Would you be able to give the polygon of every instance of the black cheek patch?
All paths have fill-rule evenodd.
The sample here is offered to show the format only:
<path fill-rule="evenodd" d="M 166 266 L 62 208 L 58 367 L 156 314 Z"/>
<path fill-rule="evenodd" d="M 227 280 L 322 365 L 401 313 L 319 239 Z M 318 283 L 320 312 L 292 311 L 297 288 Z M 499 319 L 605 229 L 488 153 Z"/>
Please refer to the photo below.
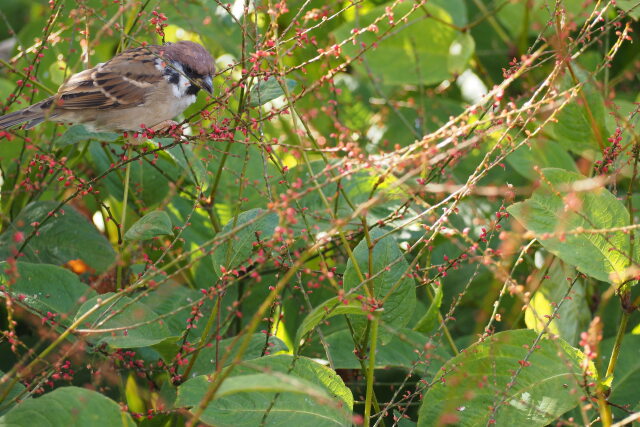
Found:
<path fill-rule="evenodd" d="M 173 84 L 178 84 L 180 80 L 180 74 L 175 70 L 169 67 L 163 72 L 165 76 L 169 76 L 169 82 Z"/>

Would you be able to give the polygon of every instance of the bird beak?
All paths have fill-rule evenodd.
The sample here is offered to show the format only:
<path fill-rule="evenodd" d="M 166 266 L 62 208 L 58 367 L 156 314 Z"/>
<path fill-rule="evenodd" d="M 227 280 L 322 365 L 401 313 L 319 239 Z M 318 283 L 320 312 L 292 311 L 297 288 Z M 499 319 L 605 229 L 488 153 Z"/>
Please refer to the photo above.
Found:
<path fill-rule="evenodd" d="M 213 88 L 212 77 L 210 76 L 206 76 L 201 79 L 200 80 L 201 87 L 205 90 L 210 94 L 213 94 Z"/>

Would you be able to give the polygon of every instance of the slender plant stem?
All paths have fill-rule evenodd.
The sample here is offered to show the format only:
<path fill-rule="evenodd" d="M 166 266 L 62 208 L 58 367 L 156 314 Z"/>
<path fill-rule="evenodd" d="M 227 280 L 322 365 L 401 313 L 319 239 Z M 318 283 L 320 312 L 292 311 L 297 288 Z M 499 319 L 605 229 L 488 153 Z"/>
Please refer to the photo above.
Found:
<path fill-rule="evenodd" d="M 604 380 L 608 383 L 613 377 L 623 338 L 627 327 L 630 314 L 625 310 L 623 312 L 616 336 L 614 344 Z"/>
<path fill-rule="evenodd" d="M 126 168 L 124 184 L 124 190 L 122 210 L 120 225 L 121 229 L 119 236 L 122 236 L 125 230 L 127 209 L 128 193 L 130 178 L 131 163 L 127 163 Z M 116 270 L 116 286 L 117 290 L 122 290 L 122 275 L 124 251 L 124 240 L 120 237 L 118 244 L 118 260 Z M 131 148 L 129 147 L 126 152 L 126 157 L 129 158 L 131 153 Z"/>
<path fill-rule="evenodd" d="M 371 409 L 371 405 L 373 393 L 374 374 L 375 366 L 376 347 L 379 323 L 379 312 L 376 312 L 372 321 L 371 322 L 370 347 L 369 356 L 369 364 L 366 376 L 366 392 L 364 414 L 364 427 L 370 427 Z"/>
<path fill-rule="evenodd" d="M 187 379 L 199 355 L 200 351 L 205 345 L 210 331 L 214 323 L 218 313 L 219 304 L 216 302 L 213 307 L 206 325 L 203 331 L 197 348 L 193 353 L 188 365 L 184 372 L 183 377 Z M 221 297 L 219 293 L 216 297 L 217 301 Z"/>
<path fill-rule="evenodd" d="M 610 404 L 607 401 L 606 397 L 610 388 L 621 347 L 622 341 L 624 337 L 630 315 L 628 311 L 624 310 L 618 329 L 607 369 L 603 380 L 598 386 L 597 394 L 599 411 L 600 415 L 600 420 L 603 427 L 608 427 L 612 425 L 613 421 Z"/>

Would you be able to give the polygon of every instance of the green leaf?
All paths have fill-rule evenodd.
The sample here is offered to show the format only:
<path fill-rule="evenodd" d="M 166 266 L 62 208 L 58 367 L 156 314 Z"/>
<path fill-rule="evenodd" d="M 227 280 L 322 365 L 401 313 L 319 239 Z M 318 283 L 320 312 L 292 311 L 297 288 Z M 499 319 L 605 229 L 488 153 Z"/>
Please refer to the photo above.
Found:
<path fill-rule="evenodd" d="M 234 370 L 235 375 L 224 381 L 216 395 L 203 414 L 202 421 L 218 426 L 249 427 L 261 424 L 268 408 L 272 407 L 266 418 L 266 425 L 294 425 L 345 426 L 350 425 L 350 411 L 353 405 L 353 397 L 338 375 L 329 369 L 309 359 L 283 356 L 270 356 L 244 363 Z M 176 406 L 197 407 L 210 384 L 205 375 L 189 380 L 179 387 Z"/>
<path fill-rule="evenodd" d="M 562 146 L 555 142 L 544 140 L 536 140 L 529 146 L 522 146 L 509 155 L 506 160 L 519 174 L 532 181 L 537 181 L 540 177 L 534 168 L 558 168 L 573 172 L 578 172 L 573 159 L 569 153 Z"/>
<path fill-rule="evenodd" d="M 382 369 L 397 367 L 412 369 L 415 374 L 424 377 L 432 377 L 445 362 L 452 357 L 446 346 L 439 343 L 435 343 L 426 335 L 407 328 L 402 328 L 395 331 L 390 341 L 385 344 L 379 344 L 376 350 L 375 369 Z M 361 365 L 354 353 L 355 346 L 349 330 L 340 330 L 325 337 L 335 369 L 360 369 Z M 431 348 L 425 351 L 423 356 L 417 355 L 416 350 L 423 350 L 429 343 Z M 429 360 L 424 364 L 418 362 L 422 360 Z"/>
<path fill-rule="evenodd" d="M 155 167 L 149 163 L 153 160 L 153 156 L 147 156 L 147 161 L 143 160 L 130 163 L 130 178 L 129 187 L 131 191 L 128 194 L 131 199 L 139 201 L 146 207 L 151 207 L 162 203 L 169 192 L 168 180 L 164 175 L 174 176 L 176 172 L 170 173 L 177 167 L 167 158 L 159 157 L 155 163 Z M 110 169 L 120 159 L 110 151 L 112 150 L 116 153 L 122 153 L 122 146 L 110 144 L 104 147 L 100 144 L 89 144 L 89 152 L 95 168 L 94 174 L 99 175 Z M 120 202 L 124 196 L 125 166 L 107 174 L 100 182 L 100 187 L 102 191 Z"/>
<path fill-rule="evenodd" d="M 276 403 L 267 416 L 266 426 L 284 425 L 297 425 L 346 426 L 346 418 L 336 409 L 336 415 L 330 414 L 326 405 L 330 398 L 323 390 L 301 379 L 285 374 L 278 373 L 274 374 L 258 374 L 227 378 L 217 391 L 216 398 L 207 406 L 200 419 L 209 424 L 221 427 L 252 427 L 261 424 L 263 418 L 267 413 L 270 401 L 276 398 Z M 196 407 L 206 394 L 209 383 L 206 376 L 199 376 L 186 382 L 178 388 L 177 406 Z"/>
<path fill-rule="evenodd" d="M 164 150 L 188 175 L 191 181 L 195 184 L 200 186 L 200 190 L 204 191 L 208 188 L 209 180 L 209 175 L 206 168 L 201 160 L 193 151 L 191 145 L 181 144 Z M 174 139 L 166 138 L 156 140 L 166 146 L 174 141 L 172 140 Z"/>
<path fill-rule="evenodd" d="M 395 410 L 394 411 L 394 420 L 398 421 L 394 423 L 394 427 L 415 427 L 417 423 L 408 418 L 405 418 L 409 416 L 401 413 Z"/>
<path fill-rule="evenodd" d="M 217 275 L 222 276 L 222 266 L 228 271 L 239 266 L 247 261 L 253 253 L 254 247 L 254 243 L 261 241 L 268 241 L 272 237 L 278 222 L 278 215 L 272 212 L 266 212 L 262 209 L 253 209 L 239 214 L 235 222 L 232 218 L 222 229 L 219 235 L 227 235 L 225 241 L 213 250 L 212 257 L 213 265 Z M 237 233 L 232 231 L 238 229 Z"/>
<path fill-rule="evenodd" d="M 369 232 L 372 242 L 376 241 L 369 260 L 369 251 L 366 239 L 362 240 L 356 247 L 353 252 L 361 273 L 365 275 L 371 274 L 372 279 L 365 284 L 361 282 L 351 258 L 347 263 L 344 275 L 344 290 L 349 291 L 358 287 L 357 294 L 366 295 L 366 287 L 370 285 L 373 289 L 373 296 L 380 301 L 385 298 L 381 319 L 382 323 L 397 328 L 405 326 L 412 317 L 416 302 L 415 281 L 406 274 L 410 272 L 409 266 L 393 237 L 389 235 L 382 237 L 386 232 L 379 229 L 374 229 Z M 362 335 L 366 327 L 366 320 L 358 316 L 351 319 L 355 329 Z M 384 344 L 390 341 L 391 336 L 384 328 L 380 328 L 381 342 Z"/>
<path fill-rule="evenodd" d="M 391 30 L 388 17 L 377 23 L 377 32 L 365 31 L 355 37 L 356 43 L 348 43 L 342 46 L 343 55 L 354 58 L 360 51 L 362 42 L 368 46 L 376 42 L 377 46 L 364 54 L 368 68 L 381 77 L 383 83 L 392 85 L 403 84 L 436 84 L 448 79 L 466 64 L 473 51 L 473 44 L 470 35 L 464 37 L 452 24 L 467 12 L 464 7 L 447 7 L 446 2 L 435 3 L 430 1 L 410 14 L 400 30 Z M 336 40 L 343 40 L 351 37 L 353 28 L 366 29 L 380 16 L 385 16 L 387 4 L 370 9 L 361 16 L 340 26 L 334 33 Z M 413 6 L 410 1 L 396 5 L 393 9 L 393 18 L 397 20 L 409 13 Z M 390 35 L 379 40 L 379 36 L 389 31 Z"/>
<path fill-rule="evenodd" d="M 166 212 L 162 211 L 153 211 L 141 218 L 128 229 L 123 238 L 128 241 L 134 241 L 147 240 L 157 236 L 166 235 L 173 235 L 172 224 L 171 220 Z"/>
<path fill-rule="evenodd" d="M 201 350 L 191 370 L 191 375 L 212 374 L 216 369 L 216 355 L 222 356 L 227 354 L 227 364 L 232 362 L 244 337 L 241 337 L 234 346 L 233 341 L 237 338 L 233 337 L 219 341 L 217 347 L 215 342 Z M 243 353 L 241 360 L 246 360 L 255 359 L 279 352 L 289 350 L 284 342 L 275 336 L 270 336 L 267 345 L 267 340 L 264 334 L 256 333 L 251 336 L 247 349 Z M 263 356 L 263 351 L 265 351 L 265 355 Z"/>
<path fill-rule="evenodd" d="M 418 332 L 427 333 L 431 332 L 437 325 L 438 316 L 442 300 L 443 295 L 442 286 L 437 286 L 435 292 L 435 294 L 427 311 L 421 319 L 417 323 L 413 329 Z"/>
<path fill-rule="evenodd" d="M 578 405 L 584 394 L 582 390 L 583 372 L 580 365 L 585 356 L 560 338 L 553 340 L 543 338 L 525 360 L 538 334 L 530 330 L 513 330 L 498 333 L 479 343 L 475 343 L 446 363 L 423 398 L 419 413 L 418 426 L 434 426 L 434 421 L 446 416 L 450 423 L 461 426 L 496 425 L 512 425 L 545 426 L 564 413 Z M 496 408 L 493 417 L 491 408 Z"/>
<path fill-rule="evenodd" d="M 5 286 L 9 293 L 20 303 L 43 316 L 48 312 L 59 314 L 54 321 L 64 324 L 69 324 L 68 316 L 74 314 L 86 299 L 95 296 L 96 292 L 78 279 L 78 276 L 70 271 L 60 267 L 44 264 L 36 264 L 25 262 L 16 262 L 17 274 L 10 273 L 11 268 L 7 262 L 0 262 L 0 285 Z"/>
<path fill-rule="evenodd" d="M 186 288 L 187 287 L 174 282 L 167 282 L 157 287 L 140 301 L 159 315 L 163 316 L 163 320 L 173 336 L 180 336 L 184 331 L 188 324 L 188 320 L 192 317 L 191 311 L 195 305 L 204 295 L 199 290 Z M 206 318 L 210 312 L 213 302 L 205 297 L 204 304 L 200 307 L 200 311 Z"/>
<path fill-rule="evenodd" d="M 0 418 L 0 426 L 23 426 L 32 425 L 41 427 L 74 426 L 91 426 L 95 425 L 114 426 L 127 426 L 135 427 L 136 425 L 129 414 L 122 411 L 119 404 L 97 392 L 79 387 L 62 387 L 35 399 L 27 399 Z"/>
<path fill-rule="evenodd" d="M 131 298 L 123 296 L 112 302 L 102 306 L 93 313 L 81 324 L 80 328 L 98 330 L 90 333 L 87 338 L 94 343 L 105 343 L 115 348 L 133 348 L 150 346 L 161 342 L 171 336 L 169 329 L 153 310 L 139 302 L 134 302 Z M 98 296 L 88 301 L 81 307 L 76 315 L 76 320 L 99 303 L 115 294 L 107 293 Z"/>
<path fill-rule="evenodd" d="M 516 2 L 509 2 L 502 5 L 496 11 L 496 15 L 501 24 L 510 32 L 514 39 L 526 39 L 527 35 L 535 35 L 539 34 L 540 28 L 544 28 L 553 18 L 554 8 L 549 8 L 544 0 L 533 0 L 526 3 Z M 569 14 L 567 18 L 577 25 L 582 25 L 588 15 L 585 11 L 585 3 L 581 0 L 563 0 L 563 10 Z M 526 28 L 528 34 L 523 34 Z"/>
<path fill-rule="evenodd" d="M 201 252 L 196 250 L 204 245 L 210 245 L 210 241 L 214 238 L 215 232 L 212 226 L 210 218 L 205 210 L 199 208 L 193 209 L 193 201 L 177 196 L 176 195 L 166 207 L 173 224 L 182 224 L 189 223 L 189 227 L 183 227 L 181 234 L 182 246 L 184 249 L 185 262 L 191 263 L 194 267 L 194 279 L 198 288 L 208 288 L 211 284 L 212 278 L 217 276 L 210 257 L 202 258 Z"/>
<path fill-rule="evenodd" d="M 633 19 L 638 20 L 640 19 L 640 8 L 638 0 L 616 0 L 615 6 L 629 14 Z"/>
<path fill-rule="evenodd" d="M 249 98 L 249 105 L 252 107 L 257 107 L 282 96 L 286 94 L 278 81 L 278 79 L 272 76 L 267 81 L 261 80 L 251 87 Z M 297 83 L 295 80 L 289 79 L 285 79 L 286 85 L 289 92 L 293 90 Z"/>
<path fill-rule="evenodd" d="M 525 322 L 527 327 L 542 333 L 557 305 L 562 303 L 557 315 L 548 326 L 550 332 L 559 336 L 574 346 L 578 344 L 581 332 L 588 329 L 591 315 L 587 301 L 586 286 L 581 279 L 576 280 L 567 299 L 563 299 L 572 284 L 567 279 L 574 279 L 578 273 L 574 269 L 556 258 L 552 262 L 548 269 L 541 269 L 534 279 L 533 285 L 539 284 L 525 311 Z M 544 276 L 549 276 L 545 280 Z"/>
<path fill-rule="evenodd" d="M 335 217 L 344 218 L 352 216 L 354 212 L 352 206 L 357 206 L 368 202 L 372 193 L 379 198 L 378 203 L 368 208 L 365 214 L 369 223 L 374 223 L 393 215 L 403 206 L 410 195 L 399 186 L 396 178 L 389 176 L 385 178 L 384 182 L 379 182 L 380 176 L 376 170 L 368 168 L 352 172 L 348 177 L 338 181 L 330 179 L 331 175 L 326 171 L 333 168 L 322 161 L 311 161 L 309 166 L 302 164 L 290 170 L 287 174 L 287 181 L 292 182 L 298 179 L 305 183 L 312 183 L 318 186 L 326 199 L 332 200 L 332 209 Z M 315 214 L 307 216 L 311 226 L 323 231 L 333 227 L 333 217 L 327 210 L 319 191 L 312 191 L 304 194 L 299 204 Z M 399 225 L 407 221 L 398 219 L 391 222 L 392 226 Z M 352 222 L 343 226 L 347 229 L 357 228 Z M 302 222 L 298 227 L 306 227 Z M 275 186 L 283 185 L 274 182 Z M 339 183 L 341 191 L 337 191 Z M 286 191 L 284 185 L 281 190 Z M 350 204 L 344 198 L 348 198 Z"/>
<path fill-rule="evenodd" d="M 342 401 L 345 407 L 349 409 L 353 408 L 354 400 L 351 392 L 337 373 L 329 368 L 309 358 L 305 357 L 294 356 L 286 354 L 268 356 L 245 362 L 233 371 L 237 374 L 251 374 L 269 371 L 274 371 L 294 375 L 315 385 L 323 388 L 336 399 Z"/>
<path fill-rule="evenodd" d="M 451 44 L 449 48 L 449 55 L 447 59 L 447 66 L 448 72 L 454 76 L 462 74 L 467 68 L 467 66 L 475 50 L 475 41 L 469 32 L 458 33 L 455 39 Z"/>
<path fill-rule="evenodd" d="M 18 403 L 12 401 L 22 394 L 26 389 L 20 382 L 16 382 L 11 388 L 8 392 L 4 400 L 0 401 L 0 416 L 6 413 L 18 404 Z M 4 395 L 7 391 L 7 389 L 9 382 L 0 385 L 0 395 Z M 5 375 L 4 371 L 0 370 L 0 378 Z M 28 394 L 26 394 L 21 397 L 24 399 L 28 397 Z"/>
<path fill-rule="evenodd" d="M 628 256 L 630 245 L 629 235 L 622 232 L 565 234 L 580 228 L 603 230 L 629 225 L 629 214 L 621 202 L 612 194 L 604 188 L 590 188 L 585 191 L 575 191 L 573 183 L 588 179 L 580 174 L 552 168 L 542 170 L 544 177 L 539 188 L 535 191 L 530 199 L 510 206 L 507 211 L 532 232 L 547 250 L 585 274 L 605 282 L 622 283 L 628 274 L 626 270 L 630 263 Z"/>
<path fill-rule="evenodd" d="M 607 398 L 619 405 L 628 405 L 632 408 L 640 404 L 640 396 L 638 393 L 638 384 L 640 384 L 640 348 L 640 327 L 637 325 L 633 332 L 625 335 L 622 341 L 611 385 L 611 393 Z M 602 341 L 600 345 L 600 353 L 603 357 L 602 362 L 602 366 L 607 366 L 610 355 L 615 341 L 615 337 L 611 337 Z M 628 415 L 628 413 L 616 407 L 612 407 L 612 411 L 616 413 L 616 417 L 623 417 Z"/>
<path fill-rule="evenodd" d="M 345 303 L 344 299 L 334 297 L 324 302 L 312 310 L 304 319 L 297 330 L 295 342 L 296 350 L 300 345 L 302 340 L 308 332 L 315 328 L 329 318 L 338 315 L 346 314 L 359 315 L 366 315 L 367 313 L 363 308 L 362 303 L 356 300 L 349 301 Z"/>
<path fill-rule="evenodd" d="M 565 105 L 557 116 L 557 120 L 550 126 L 550 131 L 554 134 L 556 139 L 565 149 L 581 154 L 586 150 L 599 150 L 599 140 L 607 146 L 606 112 L 603 98 L 599 89 L 588 74 L 579 68 L 575 66 L 577 79 L 584 84 L 580 92 L 572 101 Z M 560 85 L 560 90 L 565 90 L 576 85 L 567 73 Z M 587 99 L 587 109 L 584 104 L 583 99 Z"/>
<path fill-rule="evenodd" d="M 107 132 L 92 132 L 82 125 L 75 125 L 68 128 L 62 136 L 55 141 L 56 145 L 62 147 L 80 142 L 91 140 L 95 140 L 107 142 L 112 142 L 117 140 L 121 135 L 117 133 Z M 57 66 L 57 63 L 52 65 Z"/>
<path fill-rule="evenodd" d="M 252 375 L 247 375 L 231 377 L 226 380 L 216 394 L 216 398 L 222 398 L 240 393 L 253 392 L 276 392 L 311 393 L 324 398 L 329 397 L 318 389 L 313 386 L 294 377 L 281 376 L 279 375 L 256 374 Z M 206 376 L 200 376 L 186 382 L 179 387 L 177 405 L 180 406 L 196 406 L 206 390 L 209 382 Z M 203 420 L 208 420 L 203 416 Z M 305 386 L 309 389 L 304 390 Z"/>
<path fill-rule="evenodd" d="M 111 245 L 103 235 L 82 215 L 71 206 L 65 206 L 56 214 L 45 222 L 51 212 L 58 206 L 58 202 L 52 201 L 41 201 L 31 203 L 24 208 L 7 229 L 0 237 L 0 259 L 6 259 L 11 256 L 17 245 L 13 239 L 16 232 L 22 232 L 25 238 L 34 230 L 33 223 L 42 223 L 37 233 L 25 247 L 23 261 L 62 265 L 72 260 L 80 259 L 98 273 L 104 273 L 115 261 L 115 253 Z"/>

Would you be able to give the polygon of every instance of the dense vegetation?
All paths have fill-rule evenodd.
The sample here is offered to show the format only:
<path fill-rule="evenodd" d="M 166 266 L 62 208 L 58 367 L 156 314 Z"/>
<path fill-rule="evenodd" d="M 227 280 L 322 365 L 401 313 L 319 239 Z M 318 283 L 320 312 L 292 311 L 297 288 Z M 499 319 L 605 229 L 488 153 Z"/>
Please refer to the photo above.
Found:
<path fill-rule="evenodd" d="M 49 122 L 30 130 L 0 129 L 0 425 L 213 425 L 217 426 L 444 425 L 620 425 L 640 417 L 640 303 L 639 180 L 640 140 L 638 130 L 640 52 L 637 41 L 640 0 L 344 0 L 237 0 L 230 4 L 216 0 L 10 0 L 0 4 L 0 101 L 6 114 L 51 95 L 68 76 L 140 44 L 186 39 L 201 42 L 217 60 L 214 96 L 203 93 L 179 120 L 185 131 L 161 133 L 136 146 L 128 136 Z"/>

